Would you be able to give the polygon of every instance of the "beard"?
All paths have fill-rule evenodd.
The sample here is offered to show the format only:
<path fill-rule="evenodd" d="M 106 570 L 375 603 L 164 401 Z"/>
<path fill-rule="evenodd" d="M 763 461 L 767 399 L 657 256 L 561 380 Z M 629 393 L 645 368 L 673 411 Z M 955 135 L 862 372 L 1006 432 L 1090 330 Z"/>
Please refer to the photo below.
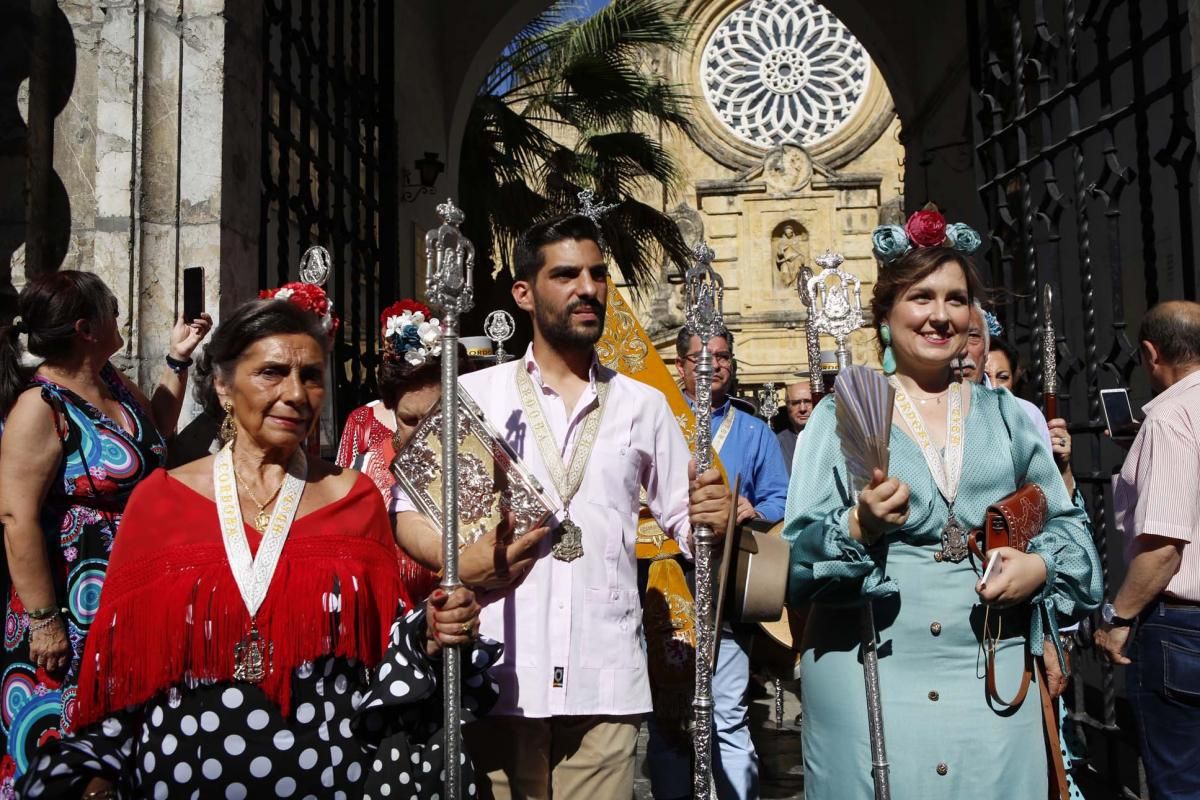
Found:
<path fill-rule="evenodd" d="M 545 308 L 542 304 L 535 305 L 534 316 L 539 330 L 546 341 L 557 348 L 569 349 L 590 348 L 600 339 L 603 333 L 606 307 L 597 300 L 580 298 L 570 303 L 562 309 L 557 311 Z M 585 306 L 596 314 L 596 325 L 581 326 L 572 320 L 573 311 Z"/>

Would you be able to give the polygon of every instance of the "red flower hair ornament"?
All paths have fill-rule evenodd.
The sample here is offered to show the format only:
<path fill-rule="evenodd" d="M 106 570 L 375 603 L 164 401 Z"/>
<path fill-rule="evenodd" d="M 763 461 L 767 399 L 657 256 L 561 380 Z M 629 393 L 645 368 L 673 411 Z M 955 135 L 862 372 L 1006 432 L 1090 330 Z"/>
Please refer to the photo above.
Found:
<path fill-rule="evenodd" d="M 327 335 L 331 340 L 339 328 L 340 320 L 332 311 L 331 304 L 326 293 L 320 286 L 302 282 L 289 282 L 275 289 L 264 290 L 259 293 L 259 299 L 285 300 L 319 317 Z"/>

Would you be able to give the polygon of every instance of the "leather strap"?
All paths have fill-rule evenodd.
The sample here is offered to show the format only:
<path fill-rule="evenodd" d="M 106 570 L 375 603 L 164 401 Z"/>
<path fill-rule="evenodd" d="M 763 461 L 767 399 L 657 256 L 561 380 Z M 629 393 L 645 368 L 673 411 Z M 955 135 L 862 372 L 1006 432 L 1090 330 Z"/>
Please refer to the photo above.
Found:
<path fill-rule="evenodd" d="M 1049 797 L 1058 800 L 1069 800 L 1069 792 L 1058 727 L 1058 716 L 1050 695 L 1044 666 L 1039 661 L 1037 668 L 1045 735 L 1045 741 L 1048 753 L 1048 769 L 1053 776 L 1049 788 Z"/>
<path fill-rule="evenodd" d="M 1005 701 L 999 696 L 995 681 L 995 652 L 993 647 L 986 647 L 987 652 L 986 667 L 986 690 L 989 697 L 997 704 L 1003 707 L 1017 707 L 1021 705 L 1027 695 L 1031 681 L 1033 666 L 1033 658 L 1027 646 L 1025 652 L 1025 666 L 1020 687 L 1015 697 L 1010 701 Z"/>

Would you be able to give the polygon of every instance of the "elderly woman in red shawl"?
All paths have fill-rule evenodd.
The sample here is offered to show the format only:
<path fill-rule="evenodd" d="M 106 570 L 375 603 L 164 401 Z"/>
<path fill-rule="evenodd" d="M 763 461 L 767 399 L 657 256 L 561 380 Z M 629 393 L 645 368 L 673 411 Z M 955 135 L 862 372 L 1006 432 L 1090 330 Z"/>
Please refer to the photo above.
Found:
<path fill-rule="evenodd" d="M 435 591 L 424 606 L 411 610 L 396 561 L 389 521 L 375 484 L 358 472 L 307 459 L 301 444 L 321 414 L 330 332 L 336 323 L 319 288 L 298 285 L 239 308 L 219 326 L 201 364 L 224 414 L 221 450 L 215 455 L 145 479 L 130 499 L 85 653 L 79 687 L 79 734 L 46 746 L 21 783 L 23 797 L 375 797 L 403 787 L 407 796 L 431 797 L 441 791 L 439 655 L 443 645 L 473 645 L 464 658 L 464 695 L 468 713 L 485 711 L 496 697 L 484 670 L 498 657 L 499 645 L 476 641 L 478 606 L 469 590 Z M 463 786 L 472 785 L 468 764 Z"/>

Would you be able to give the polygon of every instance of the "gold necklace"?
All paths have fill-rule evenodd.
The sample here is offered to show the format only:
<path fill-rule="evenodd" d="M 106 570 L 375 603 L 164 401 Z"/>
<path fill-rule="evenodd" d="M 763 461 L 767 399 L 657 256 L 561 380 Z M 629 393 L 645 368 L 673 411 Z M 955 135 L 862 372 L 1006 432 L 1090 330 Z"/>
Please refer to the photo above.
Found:
<path fill-rule="evenodd" d="M 924 397 L 919 397 L 915 398 L 920 405 L 924 405 L 931 400 L 935 400 L 940 405 L 943 397 L 948 393 L 949 389 L 948 387 L 947 390 L 943 390 L 943 392 L 937 394 Z"/>
<path fill-rule="evenodd" d="M 282 488 L 284 482 L 282 480 L 265 502 L 260 503 L 250 488 L 243 480 L 237 470 L 234 468 L 234 475 L 239 485 L 244 489 L 251 500 L 258 510 L 253 522 L 253 527 L 260 533 L 264 533 L 270 522 L 270 515 L 265 508 L 274 501 Z"/>

